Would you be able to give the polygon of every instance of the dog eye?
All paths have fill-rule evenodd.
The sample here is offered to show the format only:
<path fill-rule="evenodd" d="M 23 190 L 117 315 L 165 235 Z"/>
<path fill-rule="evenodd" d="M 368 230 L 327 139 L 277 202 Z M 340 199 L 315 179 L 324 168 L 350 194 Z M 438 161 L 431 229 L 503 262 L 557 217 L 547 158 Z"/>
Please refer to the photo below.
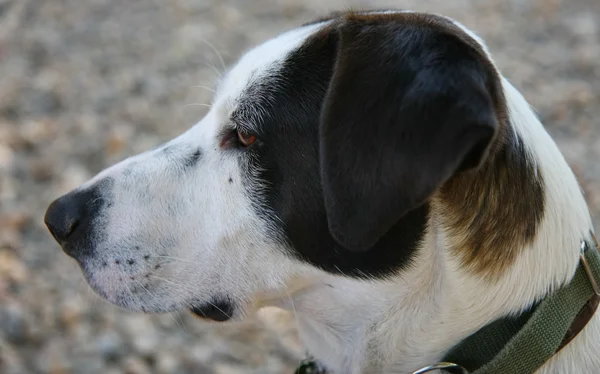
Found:
<path fill-rule="evenodd" d="M 237 136 L 239 141 L 243 147 L 248 147 L 255 143 L 257 139 L 255 135 L 249 134 L 242 129 L 237 128 Z"/>

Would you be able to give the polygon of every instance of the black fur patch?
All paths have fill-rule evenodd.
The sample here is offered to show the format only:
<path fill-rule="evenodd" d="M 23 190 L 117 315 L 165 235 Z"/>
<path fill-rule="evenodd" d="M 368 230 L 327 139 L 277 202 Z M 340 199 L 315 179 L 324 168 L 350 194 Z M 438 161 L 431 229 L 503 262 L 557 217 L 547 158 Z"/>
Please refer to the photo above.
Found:
<path fill-rule="evenodd" d="M 487 93 L 487 80 L 494 78 L 475 51 L 450 32 L 444 32 L 429 25 L 376 16 L 361 20 L 346 17 L 330 24 L 307 40 L 304 45 L 287 56 L 282 66 L 248 90 L 234 117 L 253 125 L 262 144 L 249 150 L 248 168 L 260 171 L 258 179 L 250 179 L 247 185 L 251 194 L 264 197 L 256 205 L 260 213 L 283 233 L 283 239 L 298 257 L 327 271 L 360 277 L 384 277 L 408 266 L 425 233 L 430 207 L 427 201 L 433 192 L 456 172 L 480 165 L 497 127 L 494 104 Z M 260 116 L 252 116 L 252 106 L 261 106 Z"/>

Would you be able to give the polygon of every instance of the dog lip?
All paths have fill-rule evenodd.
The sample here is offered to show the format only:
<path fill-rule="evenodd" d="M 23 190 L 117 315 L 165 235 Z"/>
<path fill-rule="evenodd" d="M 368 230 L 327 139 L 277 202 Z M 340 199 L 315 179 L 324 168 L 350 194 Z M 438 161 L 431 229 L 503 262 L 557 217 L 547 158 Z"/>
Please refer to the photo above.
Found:
<path fill-rule="evenodd" d="M 77 251 L 76 247 L 72 244 L 68 243 L 59 243 L 60 246 L 63 252 L 69 257 L 76 261 L 76 262 L 80 267 L 83 266 L 87 257 L 86 254 L 83 254 Z"/>
<path fill-rule="evenodd" d="M 230 320 L 232 316 L 234 308 L 231 302 L 227 300 L 216 300 L 212 302 L 206 302 L 200 303 L 189 308 L 192 313 L 198 317 L 218 322 L 224 322 Z"/>

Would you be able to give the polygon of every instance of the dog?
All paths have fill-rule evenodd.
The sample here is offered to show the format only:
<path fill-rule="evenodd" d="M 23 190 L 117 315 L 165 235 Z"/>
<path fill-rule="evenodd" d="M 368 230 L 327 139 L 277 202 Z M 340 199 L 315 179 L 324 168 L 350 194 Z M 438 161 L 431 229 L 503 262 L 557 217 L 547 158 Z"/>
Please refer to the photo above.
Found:
<path fill-rule="evenodd" d="M 580 261 L 580 243 L 592 230 L 591 218 L 581 188 L 563 156 L 520 92 L 499 72 L 482 40 L 460 23 L 440 15 L 403 11 L 354 11 L 334 14 L 284 33 L 245 53 L 219 83 L 211 108 L 200 122 L 166 144 L 118 163 L 52 203 L 45 214 L 46 225 L 66 253 L 77 261 L 90 287 L 110 302 L 130 310 L 151 313 L 188 309 L 198 316 L 215 321 L 240 320 L 264 306 L 280 307 L 296 313 L 301 339 L 314 358 L 331 373 L 409 373 L 441 360 L 451 348 L 492 321 L 521 313 L 572 279 Z M 537 373 L 597 373 L 600 367 L 600 320 L 595 315 L 569 345 L 546 361 Z"/>

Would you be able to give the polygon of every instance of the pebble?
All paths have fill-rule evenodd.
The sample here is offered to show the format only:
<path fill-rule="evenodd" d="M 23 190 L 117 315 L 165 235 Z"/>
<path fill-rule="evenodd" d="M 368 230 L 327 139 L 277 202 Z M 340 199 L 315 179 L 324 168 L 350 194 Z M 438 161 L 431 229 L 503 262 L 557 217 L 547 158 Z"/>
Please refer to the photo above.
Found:
<path fill-rule="evenodd" d="M 26 343 L 29 337 L 28 319 L 26 315 L 26 312 L 23 307 L 15 302 L 0 305 L 0 331 L 7 341 L 13 344 L 17 345 Z"/>
<path fill-rule="evenodd" d="M 22 374 L 23 363 L 21 358 L 19 352 L 7 342 L 3 340 L 3 339 L 0 333 L 0 373 L 7 374 Z"/>
<path fill-rule="evenodd" d="M 176 355 L 166 352 L 165 353 L 161 352 L 156 359 L 156 369 L 158 373 L 163 374 L 168 374 L 175 373 L 179 366 L 179 359 Z"/>
<path fill-rule="evenodd" d="M 29 275 L 26 265 L 15 255 L 13 251 L 7 248 L 0 248 L 0 279 L 16 283 L 23 283 L 28 279 Z M 20 235 L 15 235 L 13 238 L 5 237 L 6 242 L 0 243 L 8 247 L 17 249 L 20 245 Z M 0 230 L 1 234 L 4 230 Z"/>
<path fill-rule="evenodd" d="M 60 319 L 62 324 L 68 329 L 72 329 L 78 326 L 80 322 L 83 307 L 80 303 L 77 298 L 70 298 L 63 302 L 60 308 Z"/>
<path fill-rule="evenodd" d="M 95 351 L 101 354 L 105 361 L 110 362 L 114 362 L 118 361 L 121 357 L 127 353 L 122 337 L 114 331 L 107 331 L 96 338 L 93 344 Z"/>
<path fill-rule="evenodd" d="M 127 322 L 125 325 L 126 330 L 131 340 L 132 346 L 135 351 L 142 356 L 151 355 L 156 347 L 160 344 L 161 337 L 153 324 L 149 323 L 149 317 L 141 314 L 133 314 L 127 317 Z"/>
<path fill-rule="evenodd" d="M 143 360 L 138 357 L 133 356 L 127 358 L 125 362 L 125 374 L 150 374 L 151 372 L 147 364 Z"/>
<path fill-rule="evenodd" d="M 77 366 L 75 360 L 69 360 L 68 348 L 63 339 L 59 338 L 55 334 L 52 338 L 47 340 L 35 358 L 35 364 L 38 372 L 46 372 L 50 374 L 64 374 L 68 373 L 68 369 L 73 366 Z"/>

